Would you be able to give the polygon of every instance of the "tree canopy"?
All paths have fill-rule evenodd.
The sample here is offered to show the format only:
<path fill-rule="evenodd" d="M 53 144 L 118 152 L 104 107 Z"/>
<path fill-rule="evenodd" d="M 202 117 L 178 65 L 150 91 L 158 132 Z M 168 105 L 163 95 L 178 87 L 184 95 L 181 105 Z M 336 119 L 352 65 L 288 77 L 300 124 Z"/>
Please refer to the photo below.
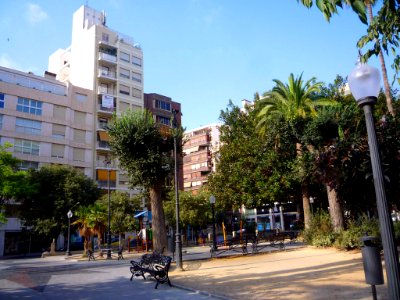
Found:
<path fill-rule="evenodd" d="M 113 153 L 118 159 L 122 168 L 128 172 L 132 186 L 143 186 L 149 192 L 151 205 L 152 215 L 153 243 L 155 250 L 162 251 L 167 245 L 167 241 L 164 212 L 162 202 L 162 192 L 167 178 L 170 174 L 172 170 L 172 164 L 173 136 L 172 129 L 167 130 L 166 134 L 161 129 L 160 124 L 155 123 L 152 114 L 144 109 L 144 111 L 138 110 L 134 111 L 128 110 L 119 117 L 115 116 L 108 130 L 111 138 L 110 143 Z"/>
<path fill-rule="evenodd" d="M 67 229 L 68 223 L 67 213 L 72 207 L 78 203 L 83 206 L 88 206 L 96 201 L 100 195 L 96 182 L 89 178 L 79 171 L 69 166 L 50 165 L 52 166 L 45 166 L 38 170 L 29 170 L 27 177 L 27 182 L 36 188 L 17 199 L 20 201 L 20 216 L 26 226 L 33 226 L 33 231 L 38 234 L 45 236 L 51 239 L 56 238 L 59 234 Z"/>

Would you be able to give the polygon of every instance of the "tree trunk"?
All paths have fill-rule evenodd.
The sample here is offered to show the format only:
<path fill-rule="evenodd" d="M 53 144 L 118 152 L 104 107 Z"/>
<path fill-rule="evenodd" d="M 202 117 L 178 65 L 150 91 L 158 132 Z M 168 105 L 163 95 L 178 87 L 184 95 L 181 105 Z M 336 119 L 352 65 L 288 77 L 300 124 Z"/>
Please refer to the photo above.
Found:
<path fill-rule="evenodd" d="M 305 230 L 310 228 L 311 216 L 311 212 L 310 208 L 309 197 L 308 187 L 304 182 L 301 187 L 302 191 L 303 213 L 304 215 L 304 226 Z M 302 145 L 300 143 L 296 143 L 296 153 L 298 157 L 298 159 L 301 159 L 303 153 L 302 149 Z"/>
<path fill-rule="evenodd" d="M 165 218 L 161 196 L 162 184 L 158 183 L 150 188 L 150 198 L 152 214 L 152 221 L 153 243 L 153 248 L 155 251 L 162 252 L 167 246 L 167 236 L 165 222 Z"/>
<path fill-rule="evenodd" d="M 343 229 L 344 227 L 344 220 L 342 208 L 340 203 L 338 197 L 336 189 L 332 188 L 327 184 L 326 183 L 326 187 L 329 205 L 329 211 L 331 218 L 332 224 L 334 228 L 335 231 L 339 231 Z"/>
<path fill-rule="evenodd" d="M 304 221 L 304 225 L 305 229 L 309 229 L 310 228 L 311 218 L 311 214 L 309 198 L 308 186 L 304 185 L 302 187 L 302 195 L 303 205 Z"/>
<path fill-rule="evenodd" d="M 393 116 L 395 115 L 392 103 L 392 99 L 390 89 L 385 62 L 382 50 L 380 50 L 378 55 L 379 57 L 381 68 L 384 86 L 384 89 L 386 98 L 387 108 L 390 114 Z M 370 25 L 372 23 L 373 19 L 372 5 L 368 0 L 366 3 L 370 21 Z M 379 40 L 375 39 L 375 43 L 379 43 Z"/>

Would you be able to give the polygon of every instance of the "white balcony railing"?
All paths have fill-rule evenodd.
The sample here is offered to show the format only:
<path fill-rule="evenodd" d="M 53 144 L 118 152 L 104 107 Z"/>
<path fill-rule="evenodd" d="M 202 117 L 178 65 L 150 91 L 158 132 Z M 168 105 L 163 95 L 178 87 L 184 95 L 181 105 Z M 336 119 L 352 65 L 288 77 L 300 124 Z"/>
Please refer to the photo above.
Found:
<path fill-rule="evenodd" d="M 99 55 L 99 60 L 102 60 L 113 63 L 117 63 L 117 57 L 114 55 L 113 55 L 106 53 L 100 52 Z"/>
<path fill-rule="evenodd" d="M 99 95 L 103 94 L 115 96 L 116 95 L 115 90 L 115 89 L 103 87 L 99 86 L 97 90 L 97 91 Z"/>
<path fill-rule="evenodd" d="M 99 69 L 98 72 L 98 76 L 101 78 L 105 78 L 109 79 L 116 80 L 116 72 L 102 69 Z"/>

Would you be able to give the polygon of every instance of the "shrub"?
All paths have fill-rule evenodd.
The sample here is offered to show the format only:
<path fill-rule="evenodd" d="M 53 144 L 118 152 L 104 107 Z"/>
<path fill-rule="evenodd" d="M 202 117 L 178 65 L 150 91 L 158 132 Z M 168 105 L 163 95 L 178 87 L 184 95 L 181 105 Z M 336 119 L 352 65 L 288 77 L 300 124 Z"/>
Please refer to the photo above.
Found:
<path fill-rule="evenodd" d="M 394 232 L 395 240 L 397 245 L 400 245 L 400 221 L 395 221 L 394 223 L 393 221 L 394 228 Z"/>
<path fill-rule="evenodd" d="M 347 223 L 347 230 L 343 230 L 339 232 L 334 231 L 329 213 L 321 210 L 320 210 L 312 217 L 309 230 L 303 230 L 303 235 L 305 242 L 311 245 L 319 247 L 327 247 L 334 246 L 341 249 L 348 250 L 361 248 L 362 244 L 361 238 L 366 235 L 380 237 L 378 219 L 369 219 L 367 215 L 363 215 L 356 220 L 349 220 Z M 399 242 L 400 238 L 400 222 L 395 223 L 395 231 Z"/>
<path fill-rule="evenodd" d="M 321 247 L 328 247 L 332 246 L 336 239 L 337 234 L 333 230 L 331 219 L 329 213 L 322 210 L 318 210 L 312 217 L 310 223 L 310 228 L 303 231 L 303 237 L 306 243 L 314 246 Z"/>
<path fill-rule="evenodd" d="M 361 238 L 366 235 L 380 237 L 378 220 L 373 218 L 369 218 L 365 214 L 361 216 L 356 220 L 349 220 L 347 223 L 347 230 L 341 231 L 335 243 L 335 246 L 341 249 L 349 250 L 354 249 L 360 249 L 362 245 Z"/>

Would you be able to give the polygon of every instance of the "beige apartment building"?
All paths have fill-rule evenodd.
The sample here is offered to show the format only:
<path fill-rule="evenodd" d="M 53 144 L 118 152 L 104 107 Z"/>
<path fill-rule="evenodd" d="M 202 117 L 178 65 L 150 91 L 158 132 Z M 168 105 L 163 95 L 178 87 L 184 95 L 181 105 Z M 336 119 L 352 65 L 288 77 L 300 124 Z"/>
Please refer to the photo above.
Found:
<path fill-rule="evenodd" d="M 205 126 L 189 131 L 185 132 L 183 150 L 184 155 L 183 160 L 183 170 L 184 190 L 196 193 L 202 186 L 207 185 L 208 179 L 208 175 L 215 170 L 217 154 L 220 146 L 219 134 L 219 129 L 220 125 L 216 124 L 213 124 Z"/>
<path fill-rule="evenodd" d="M 114 113 L 120 114 L 128 109 L 140 109 L 144 108 L 143 87 L 143 53 L 139 45 L 134 42 L 133 38 L 120 33 L 107 27 L 105 13 L 83 5 L 73 14 L 72 35 L 71 46 L 66 49 L 59 49 L 50 56 L 48 70 L 56 75 L 58 80 L 93 91 L 92 100 L 93 121 L 94 133 L 92 139 L 94 145 L 93 152 L 93 173 L 91 177 L 97 180 L 99 187 L 107 187 L 107 174 L 110 167 L 110 186 L 115 189 L 128 191 L 128 177 L 124 172 L 118 169 L 118 165 L 111 155 L 109 144 L 109 137 L 105 129 Z"/>
<path fill-rule="evenodd" d="M 0 145 L 9 143 L 13 146 L 7 150 L 20 160 L 20 169 L 36 169 L 49 164 L 61 164 L 70 165 L 80 170 L 89 177 L 93 177 L 94 168 L 93 149 L 94 122 L 93 105 L 93 94 L 91 90 L 74 86 L 68 83 L 61 83 L 55 79 L 55 75 L 48 72 L 43 77 L 6 68 L 0 66 Z M 0 224 L 0 256 L 7 254 L 4 249 L 9 249 L 7 243 L 12 245 L 21 230 L 20 219 L 11 217 L 6 224 Z"/>
<path fill-rule="evenodd" d="M 93 125 L 93 99 L 91 91 L 55 80 L 55 75 L 47 72 L 44 77 L 0 67 L 0 142 L 3 146 L 7 142 L 11 143 L 13 155 L 21 160 L 20 169 L 32 168 L 36 169 L 47 164 L 67 164 L 79 169 L 89 177 L 93 174 L 92 138 L 94 130 Z"/>

